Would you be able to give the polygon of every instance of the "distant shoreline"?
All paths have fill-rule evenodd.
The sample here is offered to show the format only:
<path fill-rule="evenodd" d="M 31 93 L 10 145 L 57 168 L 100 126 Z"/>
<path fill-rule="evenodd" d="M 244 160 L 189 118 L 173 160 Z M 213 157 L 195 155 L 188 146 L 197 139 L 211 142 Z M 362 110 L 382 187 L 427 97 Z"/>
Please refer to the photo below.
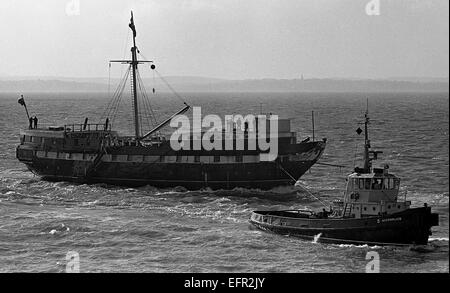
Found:
<path fill-rule="evenodd" d="M 449 92 L 449 82 L 439 81 L 410 81 L 375 79 L 264 79 L 240 80 L 225 80 L 219 79 L 197 78 L 168 77 L 169 82 L 174 89 L 180 92 L 228 93 L 233 92 L 245 92 L 302 93 L 328 93 L 332 92 L 343 93 L 347 92 L 376 93 L 392 92 L 396 93 L 419 92 L 437 92 L 444 93 Z M 0 79 L 0 92 L 89 92 L 108 93 L 108 81 L 103 79 L 98 79 L 94 82 L 73 80 L 31 79 L 15 80 L 9 79 Z M 158 92 L 170 92 L 166 85 L 159 82 L 153 83 L 153 80 L 145 80 L 145 86 L 149 92 L 154 86 Z M 113 79 L 109 87 L 113 93 L 118 83 L 117 79 Z"/>

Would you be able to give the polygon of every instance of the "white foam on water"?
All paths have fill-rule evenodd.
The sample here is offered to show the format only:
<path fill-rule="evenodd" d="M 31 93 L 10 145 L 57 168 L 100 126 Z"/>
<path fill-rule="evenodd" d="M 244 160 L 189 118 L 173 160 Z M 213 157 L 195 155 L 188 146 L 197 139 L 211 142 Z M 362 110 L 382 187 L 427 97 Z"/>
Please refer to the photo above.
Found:
<path fill-rule="evenodd" d="M 160 191 L 154 193 L 155 196 L 167 195 L 171 195 L 175 194 L 176 195 L 181 194 L 184 192 L 172 191 L 163 191 L 159 192 Z M 184 193 L 186 193 L 185 191 Z"/>
<path fill-rule="evenodd" d="M 83 202 L 82 201 L 81 206 L 93 206 L 99 203 L 99 200 L 95 200 L 93 201 L 87 202 Z"/>
<path fill-rule="evenodd" d="M 354 244 L 336 244 L 337 247 L 342 248 L 362 248 L 367 249 L 365 248 L 376 249 L 380 249 L 383 247 L 377 245 L 371 246 L 367 244 L 356 245 Z"/>
<path fill-rule="evenodd" d="M 430 237 L 429 240 L 429 242 L 438 241 L 444 241 L 448 242 L 449 240 L 449 238 L 447 237 L 438 237 L 434 238 Z"/>
<path fill-rule="evenodd" d="M 320 238 L 322 234 L 323 233 L 318 233 L 320 234 L 315 235 L 312 243 L 318 243 L 318 241 Z"/>

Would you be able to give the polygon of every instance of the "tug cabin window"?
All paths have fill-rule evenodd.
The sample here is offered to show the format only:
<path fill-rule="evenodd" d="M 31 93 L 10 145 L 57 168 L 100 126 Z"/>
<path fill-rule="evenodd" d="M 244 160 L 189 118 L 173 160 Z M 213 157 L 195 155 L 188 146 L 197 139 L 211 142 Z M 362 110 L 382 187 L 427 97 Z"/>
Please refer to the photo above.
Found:
<path fill-rule="evenodd" d="M 375 190 L 380 190 L 382 189 L 382 185 L 383 179 L 381 178 L 373 178 L 372 181 L 372 189 Z"/>
<path fill-rule="evenodd" d="M 384 180 L 384 184 L 383 189 L 388 190 L 398 190 L 399 188 L 400 183 L 400 179 L 398 178 L 385 178 Z"/>
<path fill-rule="evenodd" d="M 364 178 L 364 189 L 369 190 L 370 188 L 371 183 L 371 179 L 370 178 L 366 178 L 365 180 Z"/>
<path fill-rule="evenodd" d="M 349 182 L 349 189 L 354 190 L 358 189 L 361 190 L 395 190 L 399 189 L 400 182 L 400 178 L 353 178 L 351 182 Z"/>

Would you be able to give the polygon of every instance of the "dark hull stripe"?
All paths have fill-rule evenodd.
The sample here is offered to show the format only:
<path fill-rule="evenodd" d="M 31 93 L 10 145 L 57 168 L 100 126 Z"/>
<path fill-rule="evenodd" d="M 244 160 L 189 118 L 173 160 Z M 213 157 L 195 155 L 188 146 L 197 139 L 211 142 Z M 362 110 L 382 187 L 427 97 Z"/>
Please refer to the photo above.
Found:
<path fill-rule="evenodd" d="M 213 181 L 213 180 L 205 182 L 206 181 L 186 180 L 160 180 L 146 179 L 124 178 L 117 178 L 97 177 L 93 177 L 89 180 L 102 181 L 106 180 L 111 181 L 133 181 L 149 183 L 155 182 L 155 183 L 159 182 L 178 183 L 213 183 L 224 184 L 231 183 L 229 184 L 238 183 L 246 183 L 269 182 L 288 182 L 293 181 L 288 179 L 266 180 L 253 180 L 249 181 L 247 180 L 243 180 L 235 181 L 237 180 L 229 181 Z M 86 180 L 82 177 L 66 176 L 42 175 L 42 178 L 46 179 L 67 180 Z"/>

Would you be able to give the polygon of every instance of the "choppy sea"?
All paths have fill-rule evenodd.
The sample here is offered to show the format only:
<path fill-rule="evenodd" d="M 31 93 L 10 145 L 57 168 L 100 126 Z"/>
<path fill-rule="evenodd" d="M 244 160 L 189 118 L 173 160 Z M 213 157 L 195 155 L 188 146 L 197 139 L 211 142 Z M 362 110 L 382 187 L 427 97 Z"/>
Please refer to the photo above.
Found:
<path fill-rule="evenodd" d="M 28 126 L 25 111 L 17 102 L 18 93 L 0 93 L 0 272 L 65 272 L 67 263 L 66 256 L 69 251 L 78 252 L 81 272 L 364 272 L 367 264 L 366 256 L 369 251 L 379 252 L 381 272 L 449 272 L 449 93 L 369 94 L 322 94 L 314 93 L 294 94 L 254 93 L 186 94 L 182 96 L 193 106 L 202 106 L 202 114 L 243 114 L 269 112 L 292 119 L 292 127 L 301 139 L 312 136 L 311 111 L 315 114 L 315 139 L 328 138 L 328 145 L 320 162 L 347 166 L 343 168 L 317 164 L 301 178 L 301 184 L 316 196 L 329 201 L 342 197 L 346 176 L 361 159 L 363 138 L 355 132 L 362 120 L 368 97 L 371 121 L 370 134 L 373 148 L 383 151 L 381 162 L 389 162 L 391 172 L 402 178 L 401 191 L 415 206 L 430 205 L 433 211 L 440 214 L 440 226 L 431 228 L 433 233 L 426 247 L 408 247 L 322 244 L 260 231 L 251 227 L 248 222 L 251 211 L 258 209 L 281 209 L 305 207 L 321 208 L 320 204 L 306 192 L 289 187 L 276 188 L 269 191 L 241 189 L 212 191 L 208 190 L 188 191 L 181 187 L 161 189 L 150 186 L 130 188 L 99 184 L 91 185 L 42 181 L 15 159 L 15 148 L 19 141 L 19 129 Z M 83 122 L 85 117 L 89 117 L 91 122 L 97 122 L 109 100 L 106 94 L 54 93 L 29 93 L 24 96 L 31 114 L 39 117 L 39 124 L 58 125 Z M 160 121 L 183 106 L 179 100 L 168 95 L 156 93 L 150 97 L 155 116 Z M 130 98 L 124 97 L 113 126 L 125 134 L 132 132 Z"/>

